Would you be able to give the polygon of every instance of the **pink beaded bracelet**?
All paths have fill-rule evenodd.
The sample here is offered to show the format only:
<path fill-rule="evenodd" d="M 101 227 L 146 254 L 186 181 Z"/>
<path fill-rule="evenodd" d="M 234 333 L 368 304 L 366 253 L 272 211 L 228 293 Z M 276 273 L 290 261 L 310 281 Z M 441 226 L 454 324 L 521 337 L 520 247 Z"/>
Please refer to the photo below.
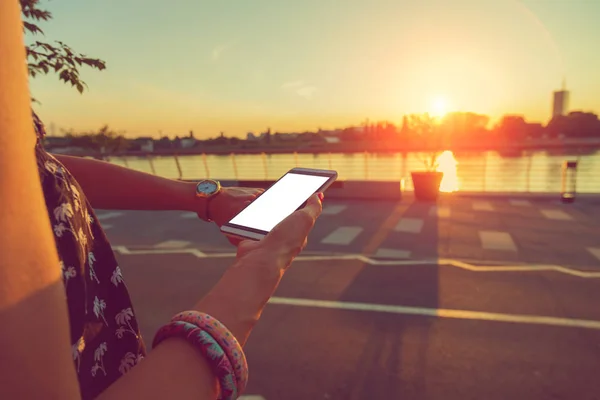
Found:
<path fill-rule="evenodd" d="M 173 321 L 158 330 L 154 338 L 152 346 L 154 348 L 168 338 L 179 337 L 185 339 L 196 347 L 209 362 L 213 372 L 219 381 L 220 387 L 220 400 L 236 400 L 239 392 L 236 383 L 236 375 L 229 359 L 221 347 L 210 334 L 193 324 L 183 321 Z"/>
<path fill-rule="evenodd" d="M 171 321 L 184 321 L 194 325 L 211 335 L 214 340 L 218 343 L 225 353 L 233 367 L 236 378 L 238 393 L 243 394 L 248 381 L 248 367 L 244 352 L 241 346 L 233 334 L 219 321 L 207 314 L 195 311 L 184 311 L 174 316 Z"/>

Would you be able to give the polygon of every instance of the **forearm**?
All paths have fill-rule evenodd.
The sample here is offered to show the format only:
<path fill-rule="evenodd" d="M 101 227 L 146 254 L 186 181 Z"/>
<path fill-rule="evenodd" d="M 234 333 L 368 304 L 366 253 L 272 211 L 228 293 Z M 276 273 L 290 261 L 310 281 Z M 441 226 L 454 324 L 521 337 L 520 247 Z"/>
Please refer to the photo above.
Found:
<path fill-rule="evenodd" d="M 96 400 L 165 399 L 184 399 L 215 400 L 218 394 L 218 382 L 212 372 L 208 363 L 199 351 L 182 339 L 175 338 L 166 340 L 155 349 L 140 363 L 123 377 L 118 380 L 99 396 Z"/>
<path fill-rule="evenodd" d="M 75 177 L 83 189 L 93 207 L 100 209 L 142 210 L 197 210 L 203 200 L 195 197 L 195 184 L 156 176 L 126 168 L 102 161 L 61 155 L 56 156 Z"/>
<path fill-rule="evenodd" d="M 99 400 L 106 400 L 140 398 L 178 398 L 217 399 L 218 383 L 210 368 L 207 360 L 193 346 L 182 339 L 174 338 L 163 342 L 156 348 L 134 369 L 114 384 L 100 396 Z M 228 270 L 207 296 L 197 303 L 192 309 L 209 314 L 223 323 L 243 346 L 261 313 L 268 299 L 279 283 L 283 272 L 281 268 L 255 264 L 238 263 Z"/>
<path fill-rule="evenodd" d="M 16 0 L 0 1 L 0 233 L 0 339 L 0 353 L 2 357 L 0 368 L 0 399 L 36 398 L 57 399 L 75 399 L 79 397 L 76 375 L 70 353 L 67 310 L 58 259 L 45 206 L 34 154 L 35 135 L 33 127 L 25 61 L 25 54 L 19 6 Z"/>

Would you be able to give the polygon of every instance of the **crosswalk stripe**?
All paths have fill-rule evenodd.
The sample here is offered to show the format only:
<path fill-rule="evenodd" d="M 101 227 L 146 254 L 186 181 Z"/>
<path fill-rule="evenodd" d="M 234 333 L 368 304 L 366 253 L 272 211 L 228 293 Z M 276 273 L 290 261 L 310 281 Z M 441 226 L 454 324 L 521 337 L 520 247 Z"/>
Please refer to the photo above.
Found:
<path fill-rule="evenodd" d="M 238 400 L 266 400 L 266 398 L 262 396 L 258 395 L 243 395 L 239 397 L 238 396 Z"/>
<path fill-rule="evenodd" d="M 593 256 L 599 260 L 600 260 L 600 248 L 589 247 L 588 249 L 587 247 L 588 252 L 590 252 Z"/>
<path fill-rule="evenodd" d="M 510 234 L 506 232 L 494 231 L 479 231 L 480 238 L 483 249 L 492 250 L 517 251 L 516 246 Z"/>
<path fill-rule="evenodd" d="M 451 211 L 450 207 L 444 206 L 432 206 L 430 210 L 430 216 L 434 216 L 440 218 L 446 218 L 450 217 Z"/>
<path fill-rule="evenodd" d="M 561 210 L 555 210 L 547 209 L 545 210 L 540 210 L 540 211 L 546 218 L 556 220 L 573 220 L 573 219 L 570 215 L 565 212 Z"/>
<path fill-rule="evenodd" d="M 526 200 L 516 199 L 510 199 L 509 202 L 510 205 L 523 207 L 527 207 L 532 205 L 530 201 Z"/>
<path fill-rule="evenodd" d="M 189 219 L 195 219 L 199 218 L 198 214 L 193 212 L 187 212 L 180 214 L 181 219 L 182 218 Z"/>
<path fill-rule="evenodd" d="M 178 249 L 183 248 L 189 245 L 190 243 L 189 241 L 173 240 L 168 240 L 163 242 L 162 242 L 153 246 L 154 248 L 159 249 Z"/>
<path fill-rule="evenodd" d="M 413 233 L 420 233 L 423 227 L 424 222 L 422 219 L 414 218 L 402 218 L 394 228 L 394 231 L 400 232 Z"/>
<path fill-rule="evenodd" d="M 491 203 L 487 201 L 476 201 L 472 203 L 472 206 L 473 210 L 478 211 L 494 211 L 494 209 Z"/>
<path fill-rule="evenodd" d="M 321 243 L 325 244 L 348 245 L 362 232 L 363 228 L 361 227 L 339 227 L 332 232 L 321 241 Z"/>
<path fill-rule="evenodd" d="M 374 255 L 374 257 L 378 258 L 382 258 L 403 259 L 410 258 L 412 252 L 405 250 L 393 249 L 379 248 Z"/>
<path fill-rule="evenodd" d="M 322 215 L 335 215 L 340 213 L 348 207 L 345 205 L 327 205 L 323 207 Z"/>
<path fill-rule="evenodd" d="M 109 213 L 97 214 L 96 216 L 99 221 L 103 221 L 109 219 L 119 217 L 125 214 L 121 212 L 107 212 Z"/>

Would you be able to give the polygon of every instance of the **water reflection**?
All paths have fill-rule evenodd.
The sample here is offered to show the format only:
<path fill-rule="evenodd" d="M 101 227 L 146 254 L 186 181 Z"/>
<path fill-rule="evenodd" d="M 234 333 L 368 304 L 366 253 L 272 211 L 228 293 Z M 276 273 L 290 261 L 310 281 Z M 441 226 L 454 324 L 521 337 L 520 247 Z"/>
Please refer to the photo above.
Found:
<path fill-rule="evenodd" d="M 443 172 L 444 175 L 440 185 L 440 191 L 448 193 L 449 192 L 454 192 L 459 190 L 459 180 L 457 174 L 457 167 L 458 163 L 454 156 L 453 152 L 447 150 L 440 154 L 437 159 L 437 172 Z"/>

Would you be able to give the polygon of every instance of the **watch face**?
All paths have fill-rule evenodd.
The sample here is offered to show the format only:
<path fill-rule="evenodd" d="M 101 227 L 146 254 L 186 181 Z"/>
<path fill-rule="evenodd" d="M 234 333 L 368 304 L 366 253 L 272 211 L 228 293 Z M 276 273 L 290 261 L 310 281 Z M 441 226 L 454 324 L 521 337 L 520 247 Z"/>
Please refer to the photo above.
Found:
<path fill-rule="evenodd" d="M 217 191 L 218 187 L 216 183 L 214 181 L 210 181 L 206 181 L 200 182 L 197 187 L 197 191 L 201 193 L 208 194 L 208 195 L 213 193 Z"/>

